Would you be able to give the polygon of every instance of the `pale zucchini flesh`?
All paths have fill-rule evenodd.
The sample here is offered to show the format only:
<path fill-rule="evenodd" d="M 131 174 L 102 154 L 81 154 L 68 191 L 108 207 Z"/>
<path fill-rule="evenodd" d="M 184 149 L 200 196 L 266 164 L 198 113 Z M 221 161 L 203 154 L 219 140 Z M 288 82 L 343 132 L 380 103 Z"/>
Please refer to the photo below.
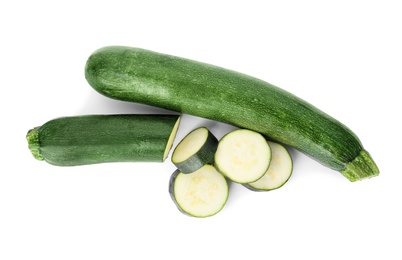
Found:
<path fill-rule="evenodd" d="M 180 163 L 186 160 L 193 155 L 198 151 L 199 151 L 206 141 L 208 136 L 208 131 L 206 128 L 202 127 L 194 130 L 187 135 L 177 146 L 174 151 L 172 155 L 172 161 L 175 163 Z"/>
<path fill-rule="evenodd" d="M 218 141 L 216 137 L 205 127 L 200 127 L 190 132 L 182 141 L 177 145 L 172 154 L 172 161 L 181 172 L 186 173 L 191 173 L 199 169 L 207 164 L 211 164 L 218 145 Z"/>
<path fill-rule="evenodd" d="M 268 141 L 270 147 L 272 152 L 272 158 L 268 169 L 264 176 L 255 182 L 244 184 L 244 186 L 252 190 L 257 191 L 267 191 L 277 189 L 281 187 L 288 181 L 291 176 L 293 168 L 293 162 L 290 154 L 286 148 L 282 145 L 276 142 Z"/>
<path fill-rule="evenodd" d="M 235 182 L 240 183 L 248 183 L 256 181 L 264 175 L 268 168 L 271 160 L 271 149 L 263 136 L 256 132 L 245 129 L 239 129 L 226 134 L 219 142 L 216 154 L 214 160 L 216 168 L 225 176 Z"/>
<path fill-rule="evenodd" d="M 169 184 L 169 192 L 173 201 L 181 212 L 187 215 L 200 218 L 203 218 L 215 215 L 224 208 L 228 198 L 229 189 L 227 181 L 212 165 L 205 165 L 204 167 L 190 174 L 183 174 L 180 170 L 176 170 L 171 176 Z"/>
<path fill-rule="evenodd" d="M 172 130 L 168 139 L 165 149 L 162 161 L 165 161 L 168 156 L 171 149 L 177 133 L 180 122 L 180 117 L 178 117 L 178 118 L 174 125 L 173 126 Z"/>

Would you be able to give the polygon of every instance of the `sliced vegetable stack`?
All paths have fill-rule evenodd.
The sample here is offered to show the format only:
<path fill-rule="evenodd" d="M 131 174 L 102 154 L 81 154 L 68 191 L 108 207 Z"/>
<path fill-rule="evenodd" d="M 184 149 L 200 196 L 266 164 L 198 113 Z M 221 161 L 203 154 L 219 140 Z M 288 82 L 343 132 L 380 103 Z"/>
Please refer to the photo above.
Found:
<path fill-rule="evenodd" d="M 223 184 L 215 184 L 220 179 L 228 179 L 234 182 L 242 184 L 249 189 L 255 191 L 263 191 L 277 189 L 281 187 L 287 182 L 291 175 L 293 167 L 292 160 L 289 153 L 285 147 L 277 143 L 267 140 L 260 134 L 251 130 L 239 129 L 228 133 L 219 141 L 214 137 L 211 145 L 206 145 L 209 136 L 214 136 L 206 127 L 201 127 L 192 131 L 180 141 L 174 150 L 172 157 L 173 162 L 190 162 L 186 173 L 179 169 L 174 172 L 170 178 L 169 189 L 172 199 L 181 212 L 193 217 L 206 217 L 214 215 L 224 207 L 228 196 Z M 196 165 L 188 160 L 198 153 L 204 147 L 209 159 L 200 161 L 196 155 Z M 213 160 L 213 165 L 209 164 Z M 210 187 L 220 187 L 215 189 Z M 184 165 L 179 163 L 178 166 Z"/>
<path fill-rule="evenodd" d="M 181 212 L 194 217 L 208 217 L 216 214 L 225 206 L 228 196 L 228 184 L 226 178 L 220 173 L 216 169 L 212 164 L 218 145 L 218 139 L 205 127 L 199 127 L 188 134 L 182 139 L 173 151 L 171 159 L 178 169 L 171 175 L 169 186 L 169 192 L 173 201 Z"/>

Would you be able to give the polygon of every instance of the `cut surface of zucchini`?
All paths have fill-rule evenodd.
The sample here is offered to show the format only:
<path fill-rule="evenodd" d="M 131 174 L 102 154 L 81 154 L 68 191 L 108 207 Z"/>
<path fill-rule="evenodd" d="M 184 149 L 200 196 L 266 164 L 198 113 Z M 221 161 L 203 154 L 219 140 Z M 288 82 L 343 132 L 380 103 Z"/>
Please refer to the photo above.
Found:
<path fill-rule="evenodd" d="M 218 145 L 218 141 L 214 135 L 205 127 L 200 127 L 190 132 L 176 147 L 173 152 L 172 157 L 172 161 L 179 170 L 184 173 L 191 173 L 199 169 L 205 165 L 212 162 Z"/>
<path fill-rule="evenodd" d="M 169 192 L 173 201 L 181 212 L 190 216 L 202 218 L 214 215 L 223 209 L 226 203 L 229 190 L 227 181 L 224 176 L 217 171 L 213 165 L 205 165 L 204 167 L 190 174 L 183 174 L 180 170 L 176 170 L 171 176 L 169 184 Z"/>
<path fill-rule="evenodd" d="M 265 138 L 260 133 L 245 129 L 239 129 L 226 134 L 220 141 L 214 159 L 215 165 L 221 173 L 233 181 L 239 183 L 248 183 L 256 181 L 264 175 L 268 168 L 271 160 L 271 150 Z"/>
<path fill-rule="evenodd" d="M 291 176 L 293 168 L 293 164 L 292 159 L 287 149 L 282 145 L 272 141 L 268 141 L 268 143 L 271 148 L 272 153 L 272 157 L 270 165 L 267 171 L 264 176 L 255 182 L 244 184 L 244 186 L 252 190 L 257 191 L 264 191 L 273 190 L 281 187 L 288 181 Z"/>
<path fill-rule="evenodd" d="M 174 140 L 176 136 L 177 132 L 180 122 L 180 118 L 181 120 L 180 116 L 173 127 L 172 131 L 170 135 L 164 152 L 163 161 L 167 158 L 172 147 Z"/>

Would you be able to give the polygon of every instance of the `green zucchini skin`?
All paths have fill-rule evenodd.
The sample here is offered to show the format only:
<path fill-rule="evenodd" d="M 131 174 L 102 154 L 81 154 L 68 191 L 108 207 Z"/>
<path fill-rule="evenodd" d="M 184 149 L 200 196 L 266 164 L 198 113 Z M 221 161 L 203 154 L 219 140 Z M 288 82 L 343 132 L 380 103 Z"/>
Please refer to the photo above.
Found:
<path fill-rule="evenodd" d="M 324 165 L 341 172 L 350 180 L 354 181 L 378 175 L 379 170 L 369 154 L 364 149 L 358 137 L 347 127 L 332 117 L 307 102 L 284 90 L 259 79 L 240 73 L 212 65 L 142 49 L 123 46 L 109 46 L 100 49 L 91 54 L 87 61 L 85 68 L 85 76 L 89 84 L 100 93 L 111 98 L 126 101 L 141 103 L 223 122 L 259 132 L 278 142 L 293 147 L 315 159 Z M 353 167 L 348 166 L 353 163 Z"/>
<path fill-rule="evenodd" d="M 73 166 L 112 162 L 162 162 L 166 159 L 165 151 L 172 147 L 167 147 L 170 138 L 175 126 L 179 122 L 180 116 L 176 115 L 85 115 L 83 116 L 62 117 L 51 120 L 39 127 L 34 128 L 28 131 L 27 137 L 29 148 L 36 159 L 40 160 L 44 160 L 50 164 L 60 166 Z"/>

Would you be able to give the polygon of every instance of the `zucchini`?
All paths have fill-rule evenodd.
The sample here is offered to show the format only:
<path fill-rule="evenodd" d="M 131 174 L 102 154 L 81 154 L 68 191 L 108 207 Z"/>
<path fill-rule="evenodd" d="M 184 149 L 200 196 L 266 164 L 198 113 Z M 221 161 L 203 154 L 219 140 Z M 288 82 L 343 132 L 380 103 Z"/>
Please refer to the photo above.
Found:
<path fill-rule="evenodd" d="M 181 116 L 175 115 L 85 115 L 83 116 L 62 117 L 51 120 L 39 127 L 31 129 L 27 134 L 28 145 L 34 157 L 39 160 L 43 160 L 50 164 L 60 166 L 72 166 L 111 162 L 163 162 L 167 157 L 175 137 Z"/>
<path fill-rule="evenodd" d="M 238 129 L 240 130 L 235 130 L 225 135 L 219 142 L 217 150 L 214 159 L 214 164 L 218 171 L 231 180 L 237 183 L 247 183 L 256 181 L 264 175 L 268 169 L 271 159 L 271 149 L 263 136 L 256 132 L 245 129 Z"/>
<path fill-rule="evenodd" d="M 173 201 L 181 212 L 189 216 L 203 218 L 215 215 L 222 210 L 226 203 L 228 198 L 229 189 L 227 181 L 213 166 L 208 164 L 194 172 L 186 175 L 179 170 L 177 170 L 171 175 L 169 183 L 169 193 Z"/>
<path fill-rule="evenodd" d="M 255 182 L 244 184 L 243 185 L 251 190 L 256 191 L 267 191 L 277 189 L 281 187 L 288 181 L 291 176 L 293 168 L 293 164 L 292 159 L 289 153 L 286 148 L 282 145 L 271 141 L 267 141 L 270 147 L 272 152 L 272 158 L 268 169 L 264 176 Z"/>
<path fill-rule="evenodd" d="M 208 163 L 211 164 L 213 163 L 213 159 L 218 145 L 218 141 L 216 137 L 205 127 L 200 127 L 190 132 L 178 145 L 177 145 L 172 154 L 171 160 L 176 167 L 183 173 L 191 173 L 199 169 Z"/>
<path fill-rule="evenodd" d="M 113 99 L 142 103 L 227 123 L 242 128 L 253 130 L 261 133 L 276 141 L 293 147 L 315 159 L 324 165 L 340 172 L 351 181 L 359 180 L 378 175 L 379 170 L 369 153 L 365 150 L 357 136 L 347 127 L 332 117 L 307 102 L 284 90 L 266 82 L 250 76 L 215 66 L 182 58 L 141 49 L 122 46 L 109 46 L 100 49 L 91 54 L 86 63 L 85 70 L 85 76 L 89 84 L 100 93 Z"/>

